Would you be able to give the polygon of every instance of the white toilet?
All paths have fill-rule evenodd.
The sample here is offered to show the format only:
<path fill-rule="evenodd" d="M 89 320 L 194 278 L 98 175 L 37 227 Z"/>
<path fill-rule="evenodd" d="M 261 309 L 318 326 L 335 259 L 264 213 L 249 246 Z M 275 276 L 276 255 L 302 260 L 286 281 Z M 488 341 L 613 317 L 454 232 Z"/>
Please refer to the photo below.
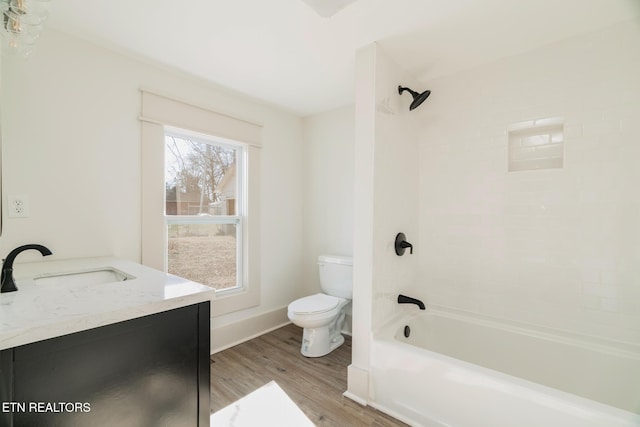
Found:
<path fill-rule="evenodd" d="M 345 318 L 345 308 L 352 300 L 352 257 L 329 255 L 320 255 L 318 259 L 319 275 L 321 287 L 324 292 L 294 300 L 288 307 L 288 317 L 295 325 L 304 328 L 302 341 L 301 352 L 305 357 L 317 357 L 324 356 L 343 344 L 344 338 L 341 333 Z"/>

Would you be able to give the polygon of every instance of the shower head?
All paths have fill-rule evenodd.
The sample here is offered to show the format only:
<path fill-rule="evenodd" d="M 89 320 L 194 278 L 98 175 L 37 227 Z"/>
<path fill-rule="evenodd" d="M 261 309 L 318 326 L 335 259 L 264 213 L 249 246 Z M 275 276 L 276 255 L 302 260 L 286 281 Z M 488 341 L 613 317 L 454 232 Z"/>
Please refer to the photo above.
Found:
<path fill-rule="evenodd" d="M 413 101 L 410 106 L 410 110 L 413 110 L 419 106 L 422 102 L 428 98 L 431 92 L 429 89 L 421 93 L 416 92 L 407 87 L 398 86 L 398 92 L 401 96 L 404 90 L 410 92 L 413 98 Z"/>

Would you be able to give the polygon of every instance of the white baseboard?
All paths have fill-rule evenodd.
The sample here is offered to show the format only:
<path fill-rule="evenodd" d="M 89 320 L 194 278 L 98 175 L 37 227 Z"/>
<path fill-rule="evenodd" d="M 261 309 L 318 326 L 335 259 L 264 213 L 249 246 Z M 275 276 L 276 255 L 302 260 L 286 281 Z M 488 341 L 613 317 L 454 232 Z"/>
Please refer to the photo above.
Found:
<path fill-rule="evenodd" d="M 351 363 L 348 367 L 348 390 L 343 395 L 363 405 L 367 405 L 369 392 L 369 374 L 368 370 L 363 369 Z"/>
<path fill-rule="evenodd" d="M 216 353 L 277 329 L 290 323 L 287 314 L 287 307 L 283 307 L 278 309 L 236 322 L 219 327 L 211 330 L 211 346 L 210 354 Z"/>

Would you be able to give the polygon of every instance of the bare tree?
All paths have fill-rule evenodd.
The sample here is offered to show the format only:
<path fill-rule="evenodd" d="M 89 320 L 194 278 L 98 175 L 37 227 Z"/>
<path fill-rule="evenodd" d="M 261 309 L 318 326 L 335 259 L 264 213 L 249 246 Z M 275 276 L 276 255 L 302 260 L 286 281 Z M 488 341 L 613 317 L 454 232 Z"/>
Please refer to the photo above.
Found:
<path fill-rule="evenodd" d="M 170 191 L 178 198 L 186 198 L 198 195 L 199 213 L 207 212 L 209 203 L 220 201 L 220 195 L 215 191 L 235 162 L 235 150 L 215 145 L 170 136 L 166 142 L 168 150 L 173 158 L 168 172 L 174 177 L 174 182 L 167 184 L 167 197 Z"/>

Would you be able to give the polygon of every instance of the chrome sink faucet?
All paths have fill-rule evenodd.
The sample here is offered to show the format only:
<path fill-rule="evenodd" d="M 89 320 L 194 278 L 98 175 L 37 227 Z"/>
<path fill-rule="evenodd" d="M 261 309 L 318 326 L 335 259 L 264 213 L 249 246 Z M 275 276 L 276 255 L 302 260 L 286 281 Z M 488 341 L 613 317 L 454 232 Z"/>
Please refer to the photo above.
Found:
<path fill-rule="evenodd" d="M 10 292 L 18 290 L 13 277 L 13 264 L 16 257 L 23 251 L 32 249 L 37 250 L 44 256 L 52 255 L 52 252 L 44 246 L 36 244 L 29 244 L 27 245 L 20 246 L 11 251 L 3 261 L 1 277 L 0 278 L 0 293 Z"/>

